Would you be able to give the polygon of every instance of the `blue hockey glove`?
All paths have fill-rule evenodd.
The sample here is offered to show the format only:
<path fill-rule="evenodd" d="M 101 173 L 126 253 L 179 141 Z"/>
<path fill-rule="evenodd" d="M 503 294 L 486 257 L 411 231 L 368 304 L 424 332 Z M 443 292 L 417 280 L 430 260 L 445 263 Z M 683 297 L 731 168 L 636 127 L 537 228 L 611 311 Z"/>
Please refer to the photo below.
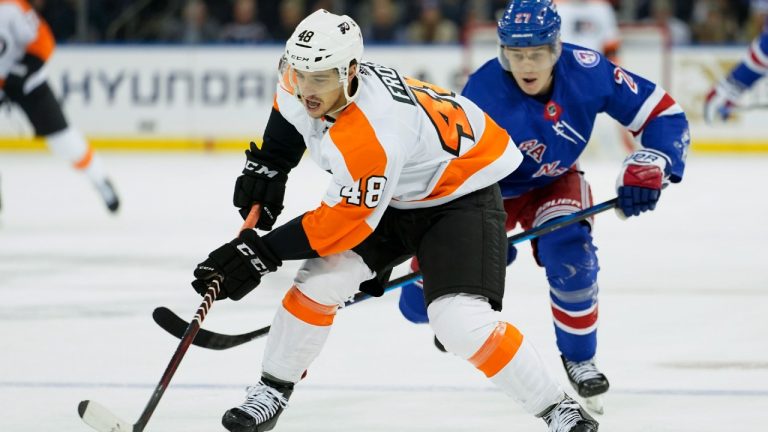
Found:
<path fill-rule="evenodd" d="M 704 108 L 704 120 L 709 124 L 713 124 L 716 120 L 723 121 L 727 120 L 730 116 L 735 107 L 737 107 L 739 98 L 744 91 L 744 87 L 735 81 L 729 78 L 725 78 L 720 81 L 710 90 L 705 99 Z"/>
<path fill-rule="evenodd" d="M 626 158 L 617 180 L 617 193 L 619 201 L 616 211 L 621 218 L 636 216 L 643 212 L 655 209 L 661 193 L 662 188 L 668 184 L 667 161 L 666 156 L 656 150 L 644 149 L 635 152 Z"/>

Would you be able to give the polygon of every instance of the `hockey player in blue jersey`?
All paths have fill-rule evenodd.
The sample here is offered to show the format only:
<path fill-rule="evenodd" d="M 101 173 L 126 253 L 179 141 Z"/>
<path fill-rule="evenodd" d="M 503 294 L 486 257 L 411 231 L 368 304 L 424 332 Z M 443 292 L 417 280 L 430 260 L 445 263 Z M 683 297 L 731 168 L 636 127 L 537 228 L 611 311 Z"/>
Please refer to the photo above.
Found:
<path fill-rule="evenodd" d="M 591 190 L 577 162 L 589 140 L 597 113 L 605 112 L 626 127 L 634 136 L 640 148 L 624 160 L 617 182 L 620 217 L 630 217 L 654 209 L 665 184 L 681 182 L 689 143 L 688 122 L 681 108 L 661 87 L 617 66 L 595 51 L 561 42 L 559 38 L 560 18 L 550 0 L 512 0 L 498 24 L 499 56 L 486 63 L 469 77 L 462 94 L 474 101 L 511 135 L 525 157 L 522 165 L 500 181 L 507 215 L 506 228 L 512 231 L 519 223 L 525 230 L 592 206 Z M 598 396 L 608 390 L 608 380 L 595 366 L 598 317 L 598 261 L 591 233 L 592 219 L 584 223 L 567 226 L 532 241 L 535 260 L 545 268 L 550 287 L 551 308 L 558 347 L 571 384 L 596 412 L 602 411 Z M 405 317 L 414 322 L 426 322 L 426 311 L 419 287 L 412 284 L 402 288 L 400 307 Z M 512 246 L 508 254 L 508 264 L 514 260 L 516 252 Z"/>
<path fill-rule="evenodd" d="M 728 75 L 720 80 L 708 93 L 705 99 L 704 110 L 704 118 L 707 123 L 711 124 L 717 121 L 724 121 L 728 119 L 734 109 L 738 106 L 738 102 L 742 94 L 749 89 L 761 78 L 768 73 L 768 20 L 765 20 L 761 34 L 753 40 L 745 57 L 737 66 L 732 69 Z M 768 9 L 768 1 L 752 3 L 762 3 L 764 9 Z"/>

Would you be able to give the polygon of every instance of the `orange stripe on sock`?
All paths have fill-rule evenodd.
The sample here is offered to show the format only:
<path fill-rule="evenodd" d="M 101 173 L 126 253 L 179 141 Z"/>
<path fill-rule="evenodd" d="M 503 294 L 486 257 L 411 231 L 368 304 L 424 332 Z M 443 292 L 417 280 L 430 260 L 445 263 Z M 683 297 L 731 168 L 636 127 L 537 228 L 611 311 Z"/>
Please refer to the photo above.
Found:
<path fill-rule="evenodd" d="M 85 155 L 78 161 L 74 163 L 74 167 L 79 170 L 82 170 L 87 168 L 90 164 L 93 158 L 93 153 L 94 155 L 93 149 L 89 146 Z"/>
<path fill-rule="evenodd" d="M 333 322 L 338 305 L 324 305 L 316 302 L 305 295 L 294 285 L 286 294 L 282 303 L 283 307 L 290 313 L 306 323 L 318 326 L 330 326 Z"/>
<path fill-rule="evenodd" d="M 492 377 L 511 361 L 517 352 L 523 340 L 523 336 L 515 327 L 508 323 L 504 322 L 499 322 L 497 326 L 480 349 L 469 359 L 469 362 L 484 373 L 488 377 Z"/>

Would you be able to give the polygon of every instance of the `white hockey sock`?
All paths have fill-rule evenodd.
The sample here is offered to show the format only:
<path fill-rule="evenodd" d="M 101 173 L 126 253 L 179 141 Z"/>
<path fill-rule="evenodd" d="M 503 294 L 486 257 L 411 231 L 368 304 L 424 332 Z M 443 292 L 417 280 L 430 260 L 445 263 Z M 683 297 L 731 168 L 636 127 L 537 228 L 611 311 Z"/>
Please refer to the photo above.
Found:
<path fill-rule="evenodd" d="M 563 398 L 564 392 L 558 383 L 546 368 L 532 344 L 523 338 L 522 342 L 513 357 L 496 373 L 488 378 L 510 396 L 519 402 L 527 412 L 535 415 L 541 413 L 550 406 L 558 402 Z"/>
<path fill-rule="evenodd" d="M 526 411 L 532 414 L 539 414 L 551 405 L 560 401 L 564 393 L 555 379 L 550 375 L 533 347 L 513 325 L 499 320 L 499 314 L 493 310 L 487 300 L 481 296 L 461 294 L 441 297 L 430 304 L 428 310 L 430 323 L 437 337 L 447 350 L 467 360 L 486 375 L 496 385 L 521 404 Z"/>
<path fill-rule="evenodd" d="M 262 366 L 264 372 L 280 380 L 296 383 L 322 349 L 330 332 L 331 327 L 338 305 L 331 306 L 319 304 L 303 294 L 295 285 L 289 290 L 276 314 L 271 327 L 264 355 Z"/>
<path fill-rule="evenodd" d="M 101 159 L 97 156 L 78 130 L 71 126 L 63 130 L 49 135 L 45 137 L 46 143 L 51 152 L 58 157 L 68 161 L 77 169 L 82 171 L 86 174 L 93 184 L 98 186 L 103 184 L 106 179 L 106 176 Z"/>

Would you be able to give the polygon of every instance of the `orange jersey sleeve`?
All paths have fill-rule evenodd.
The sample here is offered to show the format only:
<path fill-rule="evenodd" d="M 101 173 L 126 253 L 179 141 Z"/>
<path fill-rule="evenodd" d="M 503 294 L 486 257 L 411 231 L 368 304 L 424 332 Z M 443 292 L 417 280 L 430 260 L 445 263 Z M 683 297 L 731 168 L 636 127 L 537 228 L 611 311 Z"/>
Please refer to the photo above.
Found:
<path fill-rule="evenodd" d="M 336 183 L 329 188 L 326 198 L 319 208 L 304 215 L 302 225 L 310 245 L 321 257 L 351 249 L 365 239 L 374 230 L 368 220 L 382 201 L 387 181 L 387 155 L 370 123 L 358 106 L 353 104 L 345 109 L 329 132 L 331 139 L 342 156 L 348 173 L 351 177 L 353 184 L 343 185 Z"/>

